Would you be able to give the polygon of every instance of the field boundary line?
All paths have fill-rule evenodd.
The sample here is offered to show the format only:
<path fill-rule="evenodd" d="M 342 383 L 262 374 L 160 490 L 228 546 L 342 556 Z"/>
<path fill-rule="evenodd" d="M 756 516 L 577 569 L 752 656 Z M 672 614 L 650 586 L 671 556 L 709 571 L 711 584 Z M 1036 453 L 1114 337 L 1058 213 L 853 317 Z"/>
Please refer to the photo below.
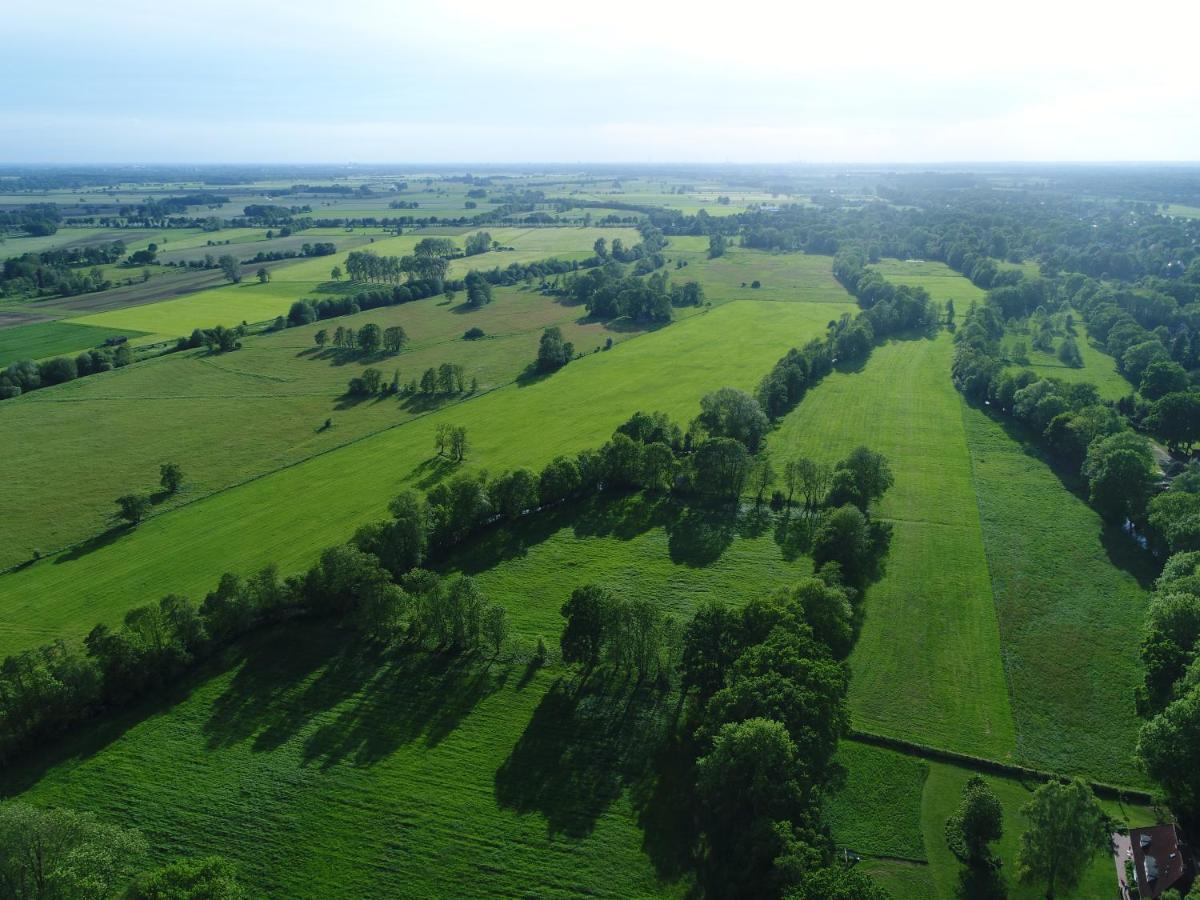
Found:
<path fill-rule="evenodd" d="M 1062 776 L 1055 773 L 936 747 L 912 741 L 851 728 L 846 732 L 846 738 L 856 742 L 894 751 L 931 761 L 944 762 L 978 772 L 1025 780 L 1046 782 Z M 1135 802 L 1151 805 L 1155 803 L 1155 797 L 1148 791 L 1086 779 L 1088 784 L 1097 795 L 1114 800 Z"/>

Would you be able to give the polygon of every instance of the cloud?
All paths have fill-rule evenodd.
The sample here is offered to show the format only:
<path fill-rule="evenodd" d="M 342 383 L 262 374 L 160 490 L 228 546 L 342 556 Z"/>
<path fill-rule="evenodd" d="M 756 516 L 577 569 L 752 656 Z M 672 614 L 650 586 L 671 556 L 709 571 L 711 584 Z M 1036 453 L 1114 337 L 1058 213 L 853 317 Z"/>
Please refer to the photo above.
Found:
<path fill-rule="evenodd" d="M 520 0 L 501 4 L 459 0 L 436 4 L 356 0 L 339 3 L 212 0 L 202 8 L 156 7 L 124 0 L 101 4 L 69 0 L 48 11 L 28 4 L 11 14 L 0 78 L 22 87 L 0 96 L 5 132 L 0 158 L 10 161 L 643 161 L 647 160 L 878 161 L 1025 159 L 1196 159 L 1200 154 L 1199 86 L 1188 44 L 1200 23 L 1199 4 L 1151 0 L 1117 14 L 1090 3 L 1015 0 L 1002 6 L 933 0 L 823 4 L 660 2 L 618 0 L 602 3 Z"/>

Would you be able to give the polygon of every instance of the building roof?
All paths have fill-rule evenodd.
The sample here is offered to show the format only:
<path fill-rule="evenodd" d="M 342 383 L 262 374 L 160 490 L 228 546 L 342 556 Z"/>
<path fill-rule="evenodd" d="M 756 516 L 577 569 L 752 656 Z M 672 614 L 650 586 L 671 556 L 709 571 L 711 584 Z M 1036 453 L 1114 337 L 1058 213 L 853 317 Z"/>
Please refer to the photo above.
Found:
<path fill-rule="evenodd" d="M 1181 846 L 1178 834 L 1173 824 L 1130 829 L 1130 840 L 1135 873 L 1141 897 L 1155 898 L 1190 875 L 1189 868 L 1185 860 L 1186 849 Z"/>

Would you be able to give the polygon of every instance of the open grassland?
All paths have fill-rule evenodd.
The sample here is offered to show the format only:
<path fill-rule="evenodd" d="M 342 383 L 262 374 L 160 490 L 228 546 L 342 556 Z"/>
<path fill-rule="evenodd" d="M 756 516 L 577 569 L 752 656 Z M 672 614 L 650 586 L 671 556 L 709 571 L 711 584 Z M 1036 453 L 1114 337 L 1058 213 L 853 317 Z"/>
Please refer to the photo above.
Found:
<path fill-rule="evenodd" d="M 623 597 L 649 599 L 683 625 L 703 599 L 719 600 L 736 606 L 811 574 L 811 562 L 787 549 L 786 532 L 765 508 L 746 507 L 735 517 L 727 511 L 682 506 L 672 500 L 637 494 L 544 513 L 509 528 L 494 529 L 445 561 L 442 570 L 473 575 L 487 597 L 509 609 L 513 631 L 530 644 L 539 633 L 552 645 L 562 627 L 561 606 L 576 587 L 591 583 L 603 585 Z"/>
<path fill-rule="evenodd" d="M 1075 317 L 1076 339 L 1084 365 L 1079 368 L 1069 367 L 1060 362 L 1056 355 L 1035 349 L 1031 345 L 1029 334 L 1010 330 L 1003 339 L 1004 350 L 1009 351 L 1018 340 L 1024 343 L 1029 361 L 1028 366 L 1012 366 L 1009 371 L 1017 371 L 1024 368 L 1032 369 L 1041 376 L 1057 378 L 1069 383 L 1090 382 L 1096 386 L 1102 398 L 1106 400 L 1115 400 L 1134 392 L 1132 385 L 1117 371 L 1115 360 L 1089 340 L 1086 327 L 1077 313 Z"/>
<path fill-rule="evenodd" d="M 829 805 L 834 837 L 838 844 L 868 857 L 862 864 L 899 900 L 924 900 L 935 897 L 949 900 L 958 896 L 961 865 L 945 845 L 945 821 L 956 811 L 964 785 L 973 773 L 941 762 L 928 762 L 883 749 L 843 741 L 838 754 L 848 769 L 847 784 Z M 1004 836 L 995 846 L 1003 862 L 1001 872 L 1013 900 L 1036 900 L 1044 895 L 1044 888 L 1020 886 L 1016 881 L 1016 852 L 1027 821 L 1020 811 L 1036 786 L 990 775 L 984 776 L 1004 807 Z M 1096 898 L 1115 895 L 1115 872 L 1110 855 L 1097 853 L 1079 888 L 1063 897 Z M 1133 827 L 1156 821 L 1151 809 L 1109 801 L 1101 801 L 1108 812 L 1119 822 Z M 920 852 L 910 855 L 918 840 Z"/>
<path fill-rule="evenodd" d="M 147 520 L 132 533 L 117 532 L 98 542 L 0 577 L 0 654 L 59 635 L 82 634 L 98 620 L 115 621 L 131 606 L 172 592 L 201 597 L 223 570 L 246 572 L 275 561 L 286 573 L 305 566 L 321 548 L 348 538 L 358 524 L 382 517 L 388 500 L 402 487 L 426 488 L 449 470 L 434 454 L 434 432 L 439 422 L 466 425 L 473 448 L 466 465 L 496 470 L 522 465 L 537 468 L 557 455 L 599 445 L 636 409 L 660 409 L 683 421 L 693 417 L 700 396 L 722 385 L 751 389 L 785 350 L 822 330 L 832 307 L 820 303 L 732 303 L 572 363 L 551 377 L 529 384 L 514 384 L 412 420 L 353 444 Z"/>
<path fill-rule="evenodd" d="M 84 350 L 101 346 L 108 337 L 123 336 L 130 338 L 140 337 L 141 332 L 101 328 L 66 322 L 47 322 L 0 329 L 0 368 L 20 359 L 40 359 L 61 355 L 72 355 Z"/>
<path fill-rule="evenodd" d="M 993 758 L 1011 760 L 1017 743 L 1001 663 L 1001 648 L 959 400 L 948 376 L 953 341 L 942 331 L 936 338 L 893 341 L 877 348 L 860 373 L 834 373 L 809 393 L 770 441 L 779 461 L 801 455 L 833 463 L 861 443 L 887 455 L 896 480 L 877 513 L 896 524 L 885 576 L 868 590 L 864 628 L 853 653 L 850 701 L 854 727 Z"/>
<path fill-rule="evenodd" d="M 83 324 L 141 330 L 162 339 L 189 334 L 193 329 L 267 321 L 286 313 L 294 300 L 318 294 L 321 288 L 330 284 L 330 272 L 335 265 L 344 268 L 348 250 L 343 239 L 337 254 L 285 263 L 272 268 L 270 283 L 259 284 L 247 266 L 243 283 L 218 286 L 186 297 L 99 313 L 74 320 Z M 525 229 L 497 229 L 489 233 L 504 246 L 513 246 L 513 251 L 491 252 L 451 262 L 450 277 L 463 277 L 471 268 L 486 269 L 518 262 L 530 262 L 551 257 L 584 259 L 592 254 L 592 246 L 598 237 L 619 237 L 631 245 L 639 238 L 634 229 L 533 228 Z M 376 239 L 373 243 L 358 243 L 357 248 L 385 255 L 407 255 L 424 235 L 413 233 L 396 237 Z"/>
<path fill-rule="evenodd" d="M 299 625 L 260 634 L 224 669 L 194 680 L 174 702 L 134 711 L 78 737 L 5 777 L 5 793 L 18 792 L 29 802 L 91 810 L 107 822 L 141 828 L 157 861 L 216 853 L 232 859 L 262 896 L 544 896 L 576 896 L 637 897 L 681 892 L 661 883 L 644 845 L 629 787 L 649 762 L 649 750 L 664 727 L 663 704 L 564 691 L 557 683 L 561 669 L 527 670 L 524 663 L 382 651 L 321 626 Z"/>
<path fill-rule="evenodd" d="M 162 501 L 162 510 L 416 417 L 462 396 L 439 400 L 390 398 L 354 402 L 344 396 L 348 381 L 369 365 L 378 368 L 389 381 L 397 371 L 404 384 L 444 362 L 461 364 L 482 392 L 515 381 L 535 358 L 542 328 L 555 324 L 583 352 L 637 335 L 637 330 L 610 330 L 600 323 L 581 321 L 582 308 L 564 306 L 534 292 L 500 288 L 490 306 L 475 311 L 437 297 L 246 339 L 243 350 L 215 357 L 202 350 L 188 351 L 39 391 L 0 405 L 0 424 L 10 441 L 9 462 L 22 467 L 25 477 L 0 481 L 0 507 L 30 510 L 28 516 L 0 518 L 0 567 L 27 560 L 35 548 L 47 552 L 106 530 L 116 497 L 131 490 L 149 490 L 155 485 L 159 463 L 175 460 L 187 474 L 182 492 Z M 398 324 L 406 329 L 411 342 L 401 354 L 364 355 L 316 348 L 312 335 L 341 325 L 358 328 L 369 322 L 384 328 Z M 480 341 L 462 340 L 464 330 L 480 326 L 488 336 Z M 32 328 L 83 328 L 57 324 Z M 334 427 L 319 427 L 330 417 Z"/>
<path fill-rule="evenodd" d="M 982 302 L 986 295 L 985 291 L 975 286 L 972 282 L 941 262 L 918 260 L 899 260 L 888 258 L 872 264 L 886 279 L 895 283 L 925 288 L 935 300 L 944 303 L 948 300 L 954 300 L 960 317 L 971 301 Z"/>
<path fill-rule="evenodd" d="M 706 238 L 672 237 L 665 253 L 669 260 L 667 271 L 676 282 L 697 281 L 703 285 L 707 298 L 715 303 L 735 299 L 839 304 L 845 302 L 846 292 L 832 275 L 832 257 L 794 253 L 778 254 L 743 248 L 729 248 L 724 255 L 715 259 L 708 259 L 708 242 Z M 829 319 L 836 319 L 843 310 L 829 311 Z M 675 268 L 676 260 L 688 263 L 682 268 Z M 760 282 L 760 288 L 750 286 L 756 280 Z"/>
<path fill-rule="evenodd" d="M 1002 638 L 1003 656 L 1017 729 L 1019 762 L 1046 770 L 1081 774 L 1118 784 L 1145 784 L 1132 759 L 1138 724 L 1132 694 L 1141 677 L 1137 645 L 1148 595 L 1131 570 L 1149 579 L 1145 561 L 1127 536 L 1106 532 L 1099 517 L 1082 499 L 1070 492 L 1020 433 L 1006 434 L 1005 427 L 965 404 L 962 413 Z"/>

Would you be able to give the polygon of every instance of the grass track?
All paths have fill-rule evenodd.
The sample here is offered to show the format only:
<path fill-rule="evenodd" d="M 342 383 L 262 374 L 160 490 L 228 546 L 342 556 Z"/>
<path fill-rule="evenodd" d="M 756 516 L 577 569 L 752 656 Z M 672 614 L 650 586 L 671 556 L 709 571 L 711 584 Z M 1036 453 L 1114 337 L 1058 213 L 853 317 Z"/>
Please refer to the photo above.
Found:
<path fill-rule="evenodd" d="M 1044 770 L 1080 773 L 1115 784 L 1145 785 L 1131 758 L 1138 724 L 1132 693 L 1142 674 L 1136 646 L 1148 595 L 1133 575 L 1114 561 L 1150 576 L 1128 538 L 1105 535 L 1100 518 L 1078 497 L 1068 491 L 1042 458 L 1005 433 L 1004 427 L 964 403 L 962 415 L 969 446 L 1004 649 L 1005 668 L 1011 685 L 1013 715 L 1017 725 L 1019 762 Z"/>
<path fill-rule="evenodd" d="M 958 395 L 947 376 L 953 342 L 944 331 L 936 339 L 895 341 L 876 348 L 861 373 L 833 373 L 788 415 L 771 443 L 779 460 L 799 454 L 834 462 L 860 443 L 882 452 L 891 460 L 896 480 L 878 512 L 896 524 L 885 577 L 869 591 L 863 632 L 852 655 L 851 711 L 857 728 L 1003 760 L 1012 760 L 1017 741 L 1001 664 L 1001 647 Z"/>

